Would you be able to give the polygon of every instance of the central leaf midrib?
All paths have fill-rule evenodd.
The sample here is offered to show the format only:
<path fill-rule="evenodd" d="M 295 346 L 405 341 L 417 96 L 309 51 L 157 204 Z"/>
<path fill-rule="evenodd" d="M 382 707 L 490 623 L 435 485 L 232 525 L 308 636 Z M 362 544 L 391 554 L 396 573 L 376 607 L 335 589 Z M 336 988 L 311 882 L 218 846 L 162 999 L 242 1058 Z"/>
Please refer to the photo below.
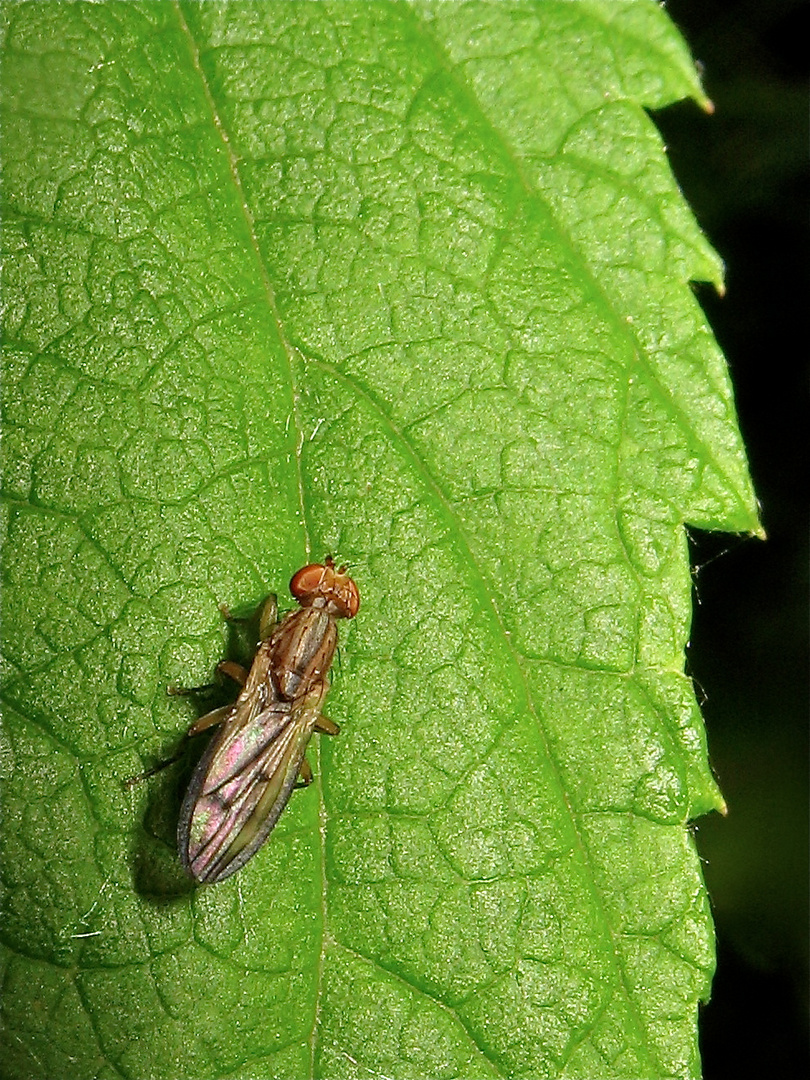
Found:
<path fill-rule="evenodd" d="M 181 10 L 179 0 L 173 2 L 181 29 L 188 42 L 193 67 L 200 81 L 211 112 L 213 124 L 222 141 L 227 157 L 240 208 L 245 220 L 268 307 L 274 321 L 287 363 L 286 372 L 290 398 L 290 414 L 295 435 L 292 458 L 295 462 L 301 527 L 304 534 L 304 545 L 308 562 L 312 557 L 312 543 L 307 521 L 301 460 L 301 450 L 304 438 L 298 407 L 298 394 L 293 371 L 292 355 L 294 350 L 285 333 L 276 302 L 275 292 L 262 256 L 253 218 L 240 178 L 237 159 L 233 152 L 226 128 L 220 116 L 209 84 L 201 65 L 199 49 Z M 327 933 L 327 895 L 324 824 L 325 812 L 321 771 L 318 767 L 316 780 L 319 800 L 319 854 L 321 873 L 321 938 L 318 958 L 313 1018 L 310 1034 L 307 1041 L 310 1049 L 310 1077 L 314 1079 L 321 1003 L 323 991 L 323 978 Z"/>

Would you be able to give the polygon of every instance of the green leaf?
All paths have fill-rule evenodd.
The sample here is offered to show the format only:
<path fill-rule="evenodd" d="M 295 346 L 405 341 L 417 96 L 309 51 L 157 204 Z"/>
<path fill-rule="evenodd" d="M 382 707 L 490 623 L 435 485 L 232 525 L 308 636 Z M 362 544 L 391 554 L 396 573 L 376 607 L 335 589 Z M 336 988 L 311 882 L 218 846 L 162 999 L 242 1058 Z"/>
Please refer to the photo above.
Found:
<path fill-rule="evenodd" d="M 695 1021 L 713 969 L 711 921 L 687 820 L 722 804 L 707 765 L 702 725 L 684 665 L 691 585 L 683 524 L 751 532 L 758 527 L 724 364 L 688 284 L 692 278 L 720 282 L 721 266 L 683 204 L 646 109 L 701 92 L 687 51 L 656 3 L 539 3 L 25 3 L 4 5 L 5 441 L 4 684 L 7 777 L 3 836 L 5 1075 L 14 1078 L 253 1078 L 696 1077 Z M 127 792 L 120 783 L 171 749 L 195 713 L 165 686 L 205 682 L 230 647 L 217 605 L 247 610 L 306 561 L 330 553 L 350 563 L 364 606 L 343 637 L 328 710 L 344 732 L 314 751 L 317 783 L 295 796 L 267 845 L 238 875 L 217 887 L 192 889 L 177 866 L 173 836 L 186 770 L 174 768 Z"/>

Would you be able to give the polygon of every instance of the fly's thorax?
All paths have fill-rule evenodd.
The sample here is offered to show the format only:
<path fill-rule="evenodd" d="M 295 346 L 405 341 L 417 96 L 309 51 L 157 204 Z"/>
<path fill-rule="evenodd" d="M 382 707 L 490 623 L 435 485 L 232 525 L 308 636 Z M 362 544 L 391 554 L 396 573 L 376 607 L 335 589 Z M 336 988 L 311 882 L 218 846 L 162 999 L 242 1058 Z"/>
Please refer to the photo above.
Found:
<path fill-rule="evenodd" d="M 307 693 L 315 681 L 324 679 L 331 666 L 337 642 L 337 632 L 334 615 L 326 607 L 312 606 L 291 613 L 285 618 L 272 638 L 272 673 L 278 691 L 283 698 L 291 700 Z"/>

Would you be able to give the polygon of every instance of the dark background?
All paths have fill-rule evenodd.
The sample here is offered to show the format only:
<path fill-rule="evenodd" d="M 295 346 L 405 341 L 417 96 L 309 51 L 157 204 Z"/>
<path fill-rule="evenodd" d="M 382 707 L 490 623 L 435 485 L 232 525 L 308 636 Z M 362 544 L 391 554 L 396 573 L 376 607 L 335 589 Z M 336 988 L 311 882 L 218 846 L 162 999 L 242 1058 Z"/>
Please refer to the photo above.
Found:
<path fill-rule="evenodd" d="M 676 175 L 699 220 L 727 265 L 727 295 L 700 286 L 697 293 L 728 359 L 767 541 L 693 533 L 696 603 L 688 661 L 706 717 L 711 760 L 728 803 L 728 818 L 712 815 L 697 822 L 697 840 L 714 909 L 718 938 L 718 965 L 711 1003 L 701 1011 L 701 1040 L 706 1080 L 745 1077 L 806 1077 L 810 1060 L 808 1029 L 808 791 L 810 670 L 808 666 L 808 392 L 810 277 L 808 82 L 810 23 L 808 4 L 789 0 L 672 0 L 666 6 L 703 68 L 704 86 L 716 109 L 711 117 L 687 102 L 656 115 Z"/>

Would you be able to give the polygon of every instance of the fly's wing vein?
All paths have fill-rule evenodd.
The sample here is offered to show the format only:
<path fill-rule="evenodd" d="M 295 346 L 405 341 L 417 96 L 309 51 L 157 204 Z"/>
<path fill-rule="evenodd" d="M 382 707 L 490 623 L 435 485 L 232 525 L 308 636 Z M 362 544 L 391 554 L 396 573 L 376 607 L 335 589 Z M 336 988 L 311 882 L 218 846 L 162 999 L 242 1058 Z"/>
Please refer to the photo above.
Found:
<path fill-rule="evenodd" d="M 266 711 L 267 725 L 252 737 L 242 726 L 217 749 L 190 814 L 188 864 L 199 880 L 218 880 L 239 868 L 263 842 L 275 823 L 289 798 L 319 711 L 304 705 L 291 709 L 287 703 L 278 703 Z M 225 767 L 226 777 L 212 767 L 217 759 Z"/>
<path fill-rule="evenodd" d="M 261 755 L 293 720 L 289 703 L 275 702 L 258 715 L 240 716 L 238 710 L 230 720 L 224 724 L 220 734 L 216 739 L 216 746 L 210 757 L 205 779 L 201 786 L 203 793 L 217 790 L 240 775 L 246 783 L 260 765 Z"/>

